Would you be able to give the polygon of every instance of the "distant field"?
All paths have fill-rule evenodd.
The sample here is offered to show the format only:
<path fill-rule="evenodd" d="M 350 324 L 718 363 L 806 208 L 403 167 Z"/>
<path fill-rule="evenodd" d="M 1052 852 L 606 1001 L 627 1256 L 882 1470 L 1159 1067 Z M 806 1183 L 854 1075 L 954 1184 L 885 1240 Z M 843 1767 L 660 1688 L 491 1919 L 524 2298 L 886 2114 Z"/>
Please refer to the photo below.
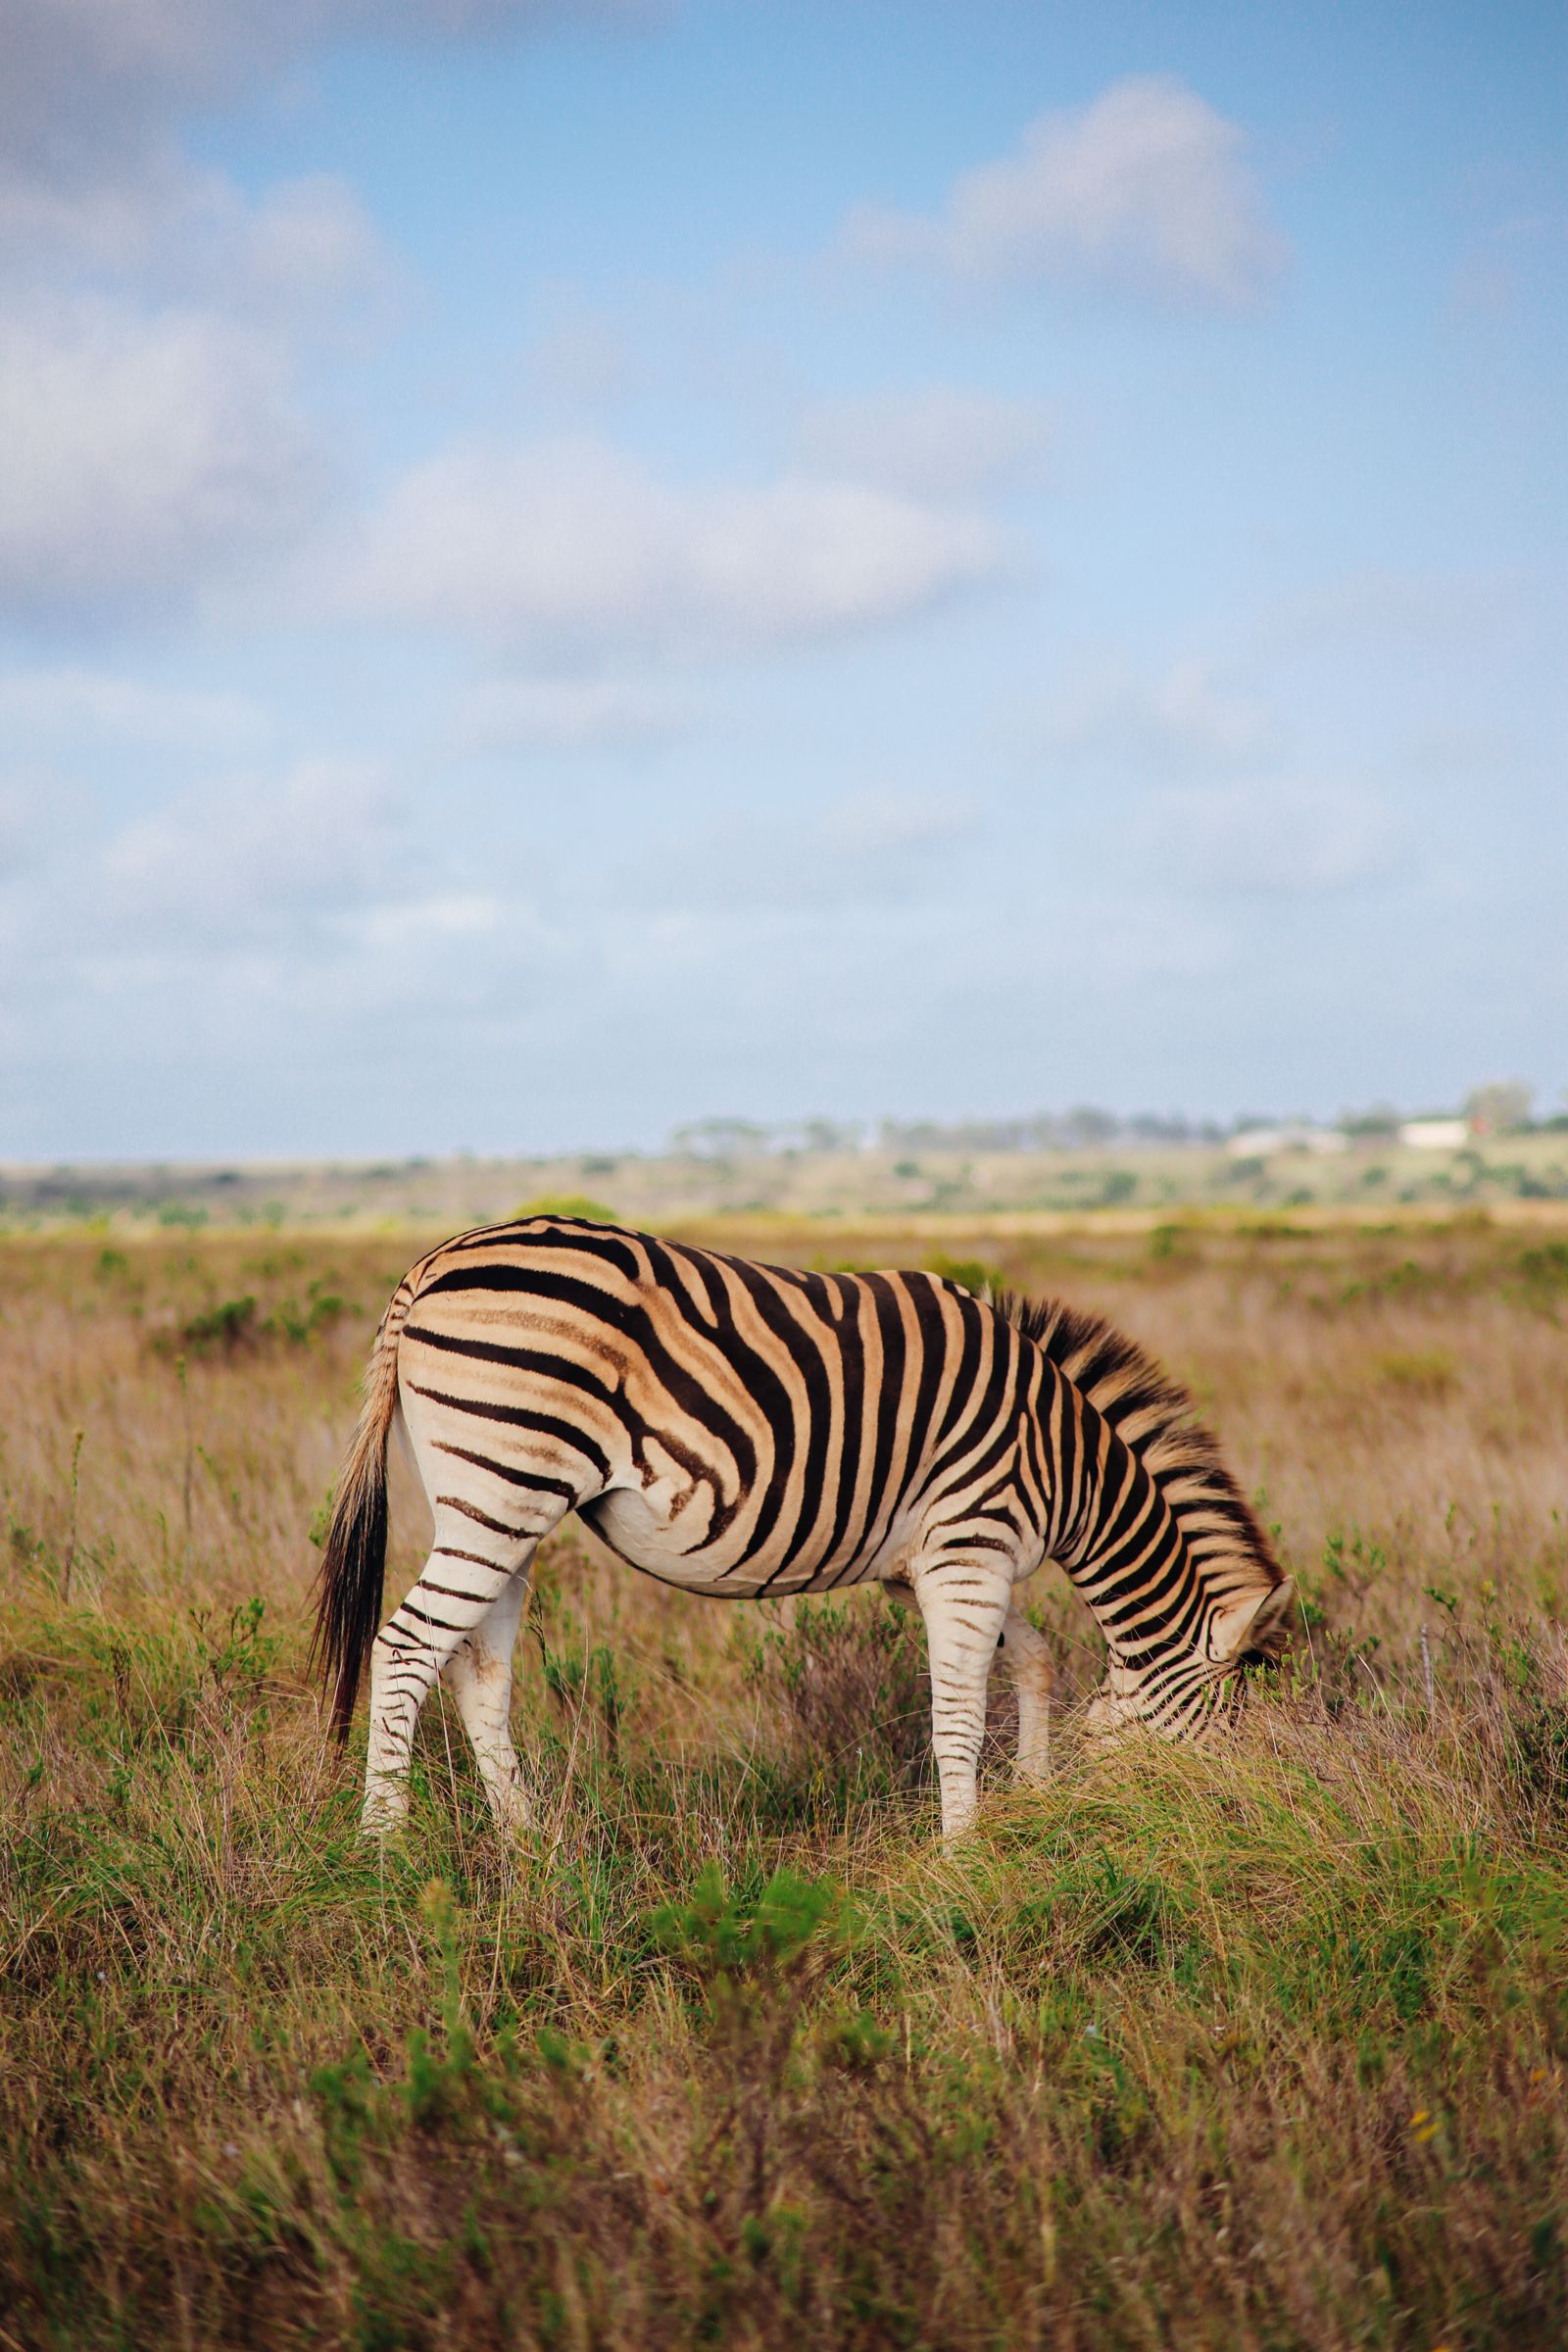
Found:
<path fill-rule="evenodd" d="M 950 1857 L 936 1844 L 918 1630 L 872 1593 L 836 1608 L 703 1603 L 608 1565 L 570 1529 L 547 1548 L 526 1637 L 516 1728 L 541 1798 L 536 1843 L 509 1848 L 490 1828 L 454 1710 L 426 1709 L 410 1836 L 382 1856 L 356 1840 L 359 1756 L 325 1750 L 304 1666 L 307 1588 L 368 1341 L 386 1295 L 426 1237 L 339 1223 L 198 1229 L 79 1205 L 0 1243 L 0 2346 L 259 2346 L 885 2347 L 1560 2347 L 1568 2327 L 1568 1210 L 1532 1196 L 1516 1211 L 1347 1220 L 1305 1210 L 1057 1223 L 1017 1214 L 711 1217 L 702 1237 L 793 1263 L 923 1263 L 1065 1295 L 1110 1312 L 1188 1379 L 1271 1526 L 1304 1602 L 1294 1653 L 1228 1751 L 1083 1750 L 1075 1712 L 1100 1670 L 1094 1628 L 1053 1569 L 1030 1590 L 1062 1670 L 1056 1781 L 1014 1795 L 1002 1765 L 1006 1700 L 980 1833 Z M 416 1568 L 422 1529 L 395 1465 L 393 1582 Z"/>
<path fill-rule="evenodd" d="M 1391 1215 L 1415 1207 L 1447 1216 L 1467 1207 L 1568 1208 L 1568 1118 L 1526 1132 L 1494 1136 L 1457 1150 L 1420 1150 L 1374 1138 L 1331 1153 L 1296 1149 L 1250 1157 L 1211 1145 L 1110 1144 L 1082 1150 L 956 1150 L 947 1146 L 688 1154 L 591 1154 L 552 1159 L 484 1160 L 471 1155 L 368 1162 L 279 1164 L 0 1167 L 0 1231 L 37 1229 L 107 1218 L 118 1226 L 375 1224 L 395 1221 L 451 1230 L 511 1215 L 520 1203 L 539 1200 L 597 1203 L 629 1221 L 654 1225 L 734 1214 L 837 1221 L 1007 1214 L 1056 1222 L 1102 1213 L 1148 1219 L 1182 1212 Z"/>

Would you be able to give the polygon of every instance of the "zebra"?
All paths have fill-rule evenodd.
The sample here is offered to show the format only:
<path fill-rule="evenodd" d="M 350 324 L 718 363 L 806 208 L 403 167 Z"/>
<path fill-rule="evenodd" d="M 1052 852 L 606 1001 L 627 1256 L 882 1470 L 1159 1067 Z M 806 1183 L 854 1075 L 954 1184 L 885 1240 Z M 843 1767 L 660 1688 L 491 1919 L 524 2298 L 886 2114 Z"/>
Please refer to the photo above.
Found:
<path fill-rule="evenodd" d="M 677 1588 L 760 1599 L 878 1582 L 920 1611 L 926 1628 L 942 1831 L 951 1838 L 973 1822 L 988 1676 L 999 1652 L 1018 1690 L 1018 1777 L 1045 1776 L 1053 1675 L 1049 1644 L 1018 1607 L 1014 1591 L 1048 1557 L 1061 1564 L 1100 1624 L 1109 1662 L 1087 1721 L 1102 1732 L 1141 1723 L 1177 1740 L 1205 1737 L 1240 1667 L 1280 1654 L 1293 1590 L 1186 1393 L 1109 1323 L 1061 1303 L 973 1293 L 930 1271 L 808 1272 L 772 1266 L 578 1216 L 538 1214 L 462 1234 L 420 1259 L 398 1286 L 379 1328 L 324 1546 L 314 1646 L 339 1740 L 347 1740 L 367 1658 L 371 1677 L 363 1830 L 385 1836 L 406 1818 L 410 1754 L 420 1704 L 442 1675 L 455 1696 L 497 1822 L 522 1830 L 532 1814 L 509 1726 L 512 1659 L 536 1546 L 572 1511 L 622 1559 Z M 396 1422 L 431 1510 L 434 1543 L 416 1583 L 380 1625 L 387 1525 L 386 1453 Z"/>

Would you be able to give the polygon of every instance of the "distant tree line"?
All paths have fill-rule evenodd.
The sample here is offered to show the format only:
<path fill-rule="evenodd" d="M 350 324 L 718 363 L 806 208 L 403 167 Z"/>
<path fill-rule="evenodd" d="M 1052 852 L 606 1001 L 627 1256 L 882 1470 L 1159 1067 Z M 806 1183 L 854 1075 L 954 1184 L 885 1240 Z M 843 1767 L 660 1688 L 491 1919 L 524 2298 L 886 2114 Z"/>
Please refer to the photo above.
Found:
<path fill-rule="evenodd" d="M 1215 1147 L 1237 1133 L 1280 1124 L 1268 1114 L 1249 1113 L 1227 1123 L 1170 1113 L 1116 1114 L 1089 1104 L 1058 1111 L 1039 1111 L 1014 1117 L 952 1120 L 884 1118 L 875 1122 L 813 1118 L 780 1124 L 717 1116 L 674 1128 L 667 1146 L 673 1155 L 709 1161 L 875 1152 L 906 1158 L 935 1152 L 1008 1154 L 1132 1148 Z M 1520 1081 L 1495 1081 L 1470 1090 L 1459 1108 L 1417 1113 L 1421 1116 L 1462 1116 L 1479 1138 L 1564 1125 L 1563 1115 L 1533 1121 L 1534 1090 Z M 1348 1138 L 1367 1143 L 1394 1138 L 1412 1114 L 1387 1102 L 1344 1113 L 1333 1125 Z M 1314 1122 L 1298 1119 L 1291 1123 L 1308 1129 Z"/>
<path fill-rule="evenodd" d="M 1158 1146 L 1218 1144 L 1229 1131 L 1224 1125 L 1168 1114 L 1138 1114 L 1126 1117 L 1088 1105 L 1003 1119 L 839 1121 L 822 1118 L 774 1125 L 735 1118 L 711 1118 L 674 1128 L 668 1146 L 677 1156 L 727 1160 L 794 1153 L 840 1153 L 872 1151 L 906 1156 L 920 1152 L 1012 1153 L 1102 1149 L 1116 1144 Z"/>

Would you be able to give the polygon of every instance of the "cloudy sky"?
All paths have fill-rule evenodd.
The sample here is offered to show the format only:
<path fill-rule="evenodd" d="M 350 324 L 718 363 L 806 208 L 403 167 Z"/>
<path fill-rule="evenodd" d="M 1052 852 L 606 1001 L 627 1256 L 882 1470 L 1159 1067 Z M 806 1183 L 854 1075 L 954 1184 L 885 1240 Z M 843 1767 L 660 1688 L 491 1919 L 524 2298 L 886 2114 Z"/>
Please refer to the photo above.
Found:
<path fill-rule="evenodd" d="M 1483 1077 L 1525 1076 L 1549 1103 L 1568 1082 L 1564 415 L 1568 40 L 1559 9 L 1513 0 L 1049 8 L 1014 0 L 0 0 L 0 1157 L 358 1153 L 651 1145 L 689 1117 L 1006 1113 L 1078 1102 L 1202 1113 L 1446 1103 Z"/>

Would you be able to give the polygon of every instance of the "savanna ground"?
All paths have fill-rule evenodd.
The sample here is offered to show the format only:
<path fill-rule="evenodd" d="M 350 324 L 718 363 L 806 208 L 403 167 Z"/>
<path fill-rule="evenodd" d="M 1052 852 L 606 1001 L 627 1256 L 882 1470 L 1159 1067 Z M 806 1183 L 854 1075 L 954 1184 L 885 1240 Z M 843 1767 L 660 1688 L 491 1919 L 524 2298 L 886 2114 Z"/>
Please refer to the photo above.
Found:
<path fill-rule="evenodd" d="M 432 1701 L 420 1734 L 413 1829 L 384 1853 L 356 1839 L 358 1755 L 325 1747 L 304 1661 L 316 1541 L 375 1314 L 422 1237 L 28 1235 L 0 1243 L 0 1472 L 7 1521 L 0 1629 L 0 2345 L 107 2346 L 1558 2346 L 1568 2328 L 1568 1222 L 1303 1230 L 1284 1224 L 1003 1236 L 967 1225 L 953 1251 L 1110 1312 L 1189 1379 L 1270 1524 L 1305 1605 L 1293 1655 L 1224 1750 L 1084 1749 L 1074 1713 L 1100 1669 L 1093 1628 L 1054 1570 L 1030 1588 L 1062 1670 L 1056 1778 L 1040 1792 L 1007 1789 L 1003 1696 L 981 1830 L 953 1853 L 936 1842 L 917 1625 L 869 1593 L 837 1607 L 705 1604 L 600 1563 L 569 1531 L 548 1548 L 528 1624 L 515 1714 L 540 1801 L 536 1840 L 511 1847 L 490 1829 L 454 1711 Z M 929 1263 L 932 1238 L 812 1227 L 731 1228 L 716 1238 L 783 1260 Z M 414 1575 L 422 1528 L 398 1466 L 391 1582 Z"/>

